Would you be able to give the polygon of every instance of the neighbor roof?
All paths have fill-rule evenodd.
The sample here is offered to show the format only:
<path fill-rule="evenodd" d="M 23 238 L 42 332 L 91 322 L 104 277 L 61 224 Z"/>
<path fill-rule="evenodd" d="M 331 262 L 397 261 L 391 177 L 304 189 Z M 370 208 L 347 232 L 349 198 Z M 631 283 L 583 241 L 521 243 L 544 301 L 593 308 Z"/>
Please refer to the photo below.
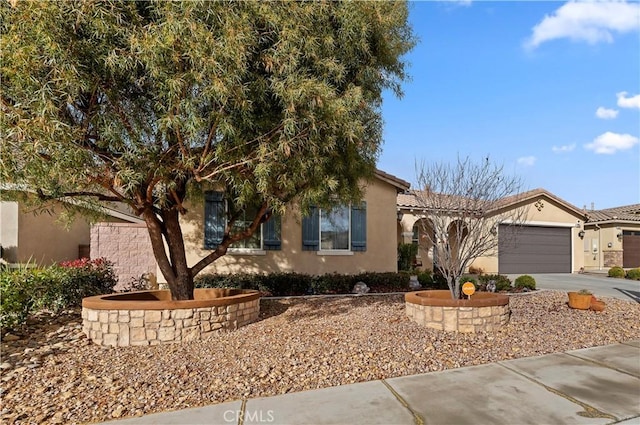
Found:
<path fill-rule="evenodd" d="M 631 205 L 593 211 L 588 211 L 587 214 L 588 218 L 587 223 L 597 223 L 610 222 L 614 223 L 627 222 L 633 222 L 635 223 L 640 222 L 640 204 L 633 204 Z"/>
<path fill-rule="evenodd" d="M 398 189 L 403 192 L 409 190 L 410 186 L 410 183 L 395 176 L 378 169 L 376 169 L 374 173 L 375 177 L 390 184 L 394 186 Z"/>

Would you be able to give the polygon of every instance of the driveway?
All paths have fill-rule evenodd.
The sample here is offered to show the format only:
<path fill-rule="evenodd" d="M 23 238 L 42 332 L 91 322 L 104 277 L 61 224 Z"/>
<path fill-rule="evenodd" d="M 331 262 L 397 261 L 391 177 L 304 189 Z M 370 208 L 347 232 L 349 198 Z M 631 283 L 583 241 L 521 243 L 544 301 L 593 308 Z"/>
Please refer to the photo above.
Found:
<path fill-rule="evenodd" d="M 569 291 L 577 291 L 581 289 L 586 289 L 590 291 L 597 297 L 610 297 L 627 300 L 633 300 L 640 303 L 640 281 L 636 281 L 625 279 L 610 278 L 603 274 L 531 274 L 536 281 L 536 288 Z M 507 275 L 513 281 L 520 275 Z"/>

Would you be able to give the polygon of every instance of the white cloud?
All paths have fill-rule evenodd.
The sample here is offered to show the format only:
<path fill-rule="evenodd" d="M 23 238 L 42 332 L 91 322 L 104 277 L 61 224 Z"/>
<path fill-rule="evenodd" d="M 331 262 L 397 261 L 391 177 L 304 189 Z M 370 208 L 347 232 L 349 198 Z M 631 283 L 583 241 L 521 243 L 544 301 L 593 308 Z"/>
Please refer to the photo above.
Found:
<path fill-rule="evenodd" d="M 536 157 L 532 156 L 528 156 L 524 157 L 521 157 L 517 159 L 517 163 L 524 166 L 532 166 L 534 165 L 536 161 Z"/>
<path fill-rule="evenodd" d="M 617 103 L 619 107 L 626 108 L 640 108 L 640 94 L 630 97 L 626 97 L 628 93 L 624 91 L 616 94 L 618 100 Z"/>
<path fill-rule="evenodd" d="M 574 144 L 568 145 L 564 145 L 559 147 L 555 146 L 552 147 L 552 151 L 557 153 L 570 152 L 574 150 L 576 146 L 575 142 Z"/>
<path fill-rule="evenodd" d="M 585 41 L 590 44 L 595 44 L 599 42 L 613 42 L 613 32 L 623 33 L 640 30 L 640 3 L 628 3 L 624 1 L 600 2 L 582 2 L 570 1 L 559 8 L 551 15 L 546 15 L 542 21 L 533 27 L 532 34 L 525 44 L 526 48 L 534 49 L 543 43 L 555 39 L 568 38 L 574 41 Z"/>
<path fill-rule="evenodd" d="M 635 145 L 639 143 L 640 139 L 629 134 L 620 134 L 611 132 L 607 132 L 597 137 L 592 143 L 584 145 L 586 149 L 591 150 L 598 154 L 613 154 L 619 151 L 631 149 Z"/>
<path fill-rule="evenodd" d="M 595 115 L 599 118 L 604 119 L 615 119 L 620 111 L 613 109 L 608 109 L 603 107 L 599 107 L 596 111 Z"/>

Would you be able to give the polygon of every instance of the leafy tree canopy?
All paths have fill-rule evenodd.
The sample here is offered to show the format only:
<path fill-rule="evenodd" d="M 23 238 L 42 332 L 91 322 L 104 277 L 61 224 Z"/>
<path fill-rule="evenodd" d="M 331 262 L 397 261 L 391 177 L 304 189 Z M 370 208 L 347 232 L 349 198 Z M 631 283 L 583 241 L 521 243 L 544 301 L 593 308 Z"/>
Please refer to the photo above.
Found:
<path fill-rule="evenodd" d="M 121 201 L 146 220 L 157 261 L 176 298 L 189 297 L 194 274 L 226 252 L 228 245 L 251 234 L 264 219 L 267 209 L 283 210 L 284 205 L 294 200 L 303 206 L 353 200 L 361 196 L 358 180 L 372 174 L 381 145 L 382 123 L 380 108 L 384 89 L 401 95 L 400 84 L 407 78 L 402 57 L 414 44 L 406 2 L 306 2 L 142 1 L 138 2 L 96 1 L 34 2 L 30 1 L 0 2 L 2 146 L 0 153 L 0 180 L 37 190 L 41 201 L 63 197 L 80 197 L 86 202 Z M 225 190 L 231 217 L 251 204 L 260 208 L 252 226 L 237 234 L 226 233 L 220 248 L 191 268 L 187 268 L 178 215 L 185 212 L 185 200 L 209 186 Z M 162 243 L 168 244 L 168 257 Z"/>

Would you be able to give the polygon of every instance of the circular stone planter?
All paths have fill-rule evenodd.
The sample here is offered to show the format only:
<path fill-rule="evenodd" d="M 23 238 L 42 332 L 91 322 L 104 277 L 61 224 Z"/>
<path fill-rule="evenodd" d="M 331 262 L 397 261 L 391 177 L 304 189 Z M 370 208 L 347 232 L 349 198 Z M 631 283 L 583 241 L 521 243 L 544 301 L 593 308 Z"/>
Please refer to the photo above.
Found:
<path fill-rule="evenodd" d="M 472 332 L 493 331 L 508 323 L 510 316 L 509 297 L 505 295 L 487 292 L 478 292 L 471 296 L 471 299 L 452 299 L 450 290 L 429 290 L 406 293 L 405 297 L 406 313 L 411 320 L 427 327 L 445 331 Z"/>
<path fill-rule="evenodd" d="M 219 329 L 235 329 L 256 320 L 259 314 L 259 304 L 260 292 L 253 290 L 229 289 L 195 289 L 193 300 L 173 301 L 169 290 L 140 291 L 127 293 L 102 295 L 84 298 L 82 304 L 83 331 L 95 344 L 107 346 L 155 345 L 205 339 Z"/>

